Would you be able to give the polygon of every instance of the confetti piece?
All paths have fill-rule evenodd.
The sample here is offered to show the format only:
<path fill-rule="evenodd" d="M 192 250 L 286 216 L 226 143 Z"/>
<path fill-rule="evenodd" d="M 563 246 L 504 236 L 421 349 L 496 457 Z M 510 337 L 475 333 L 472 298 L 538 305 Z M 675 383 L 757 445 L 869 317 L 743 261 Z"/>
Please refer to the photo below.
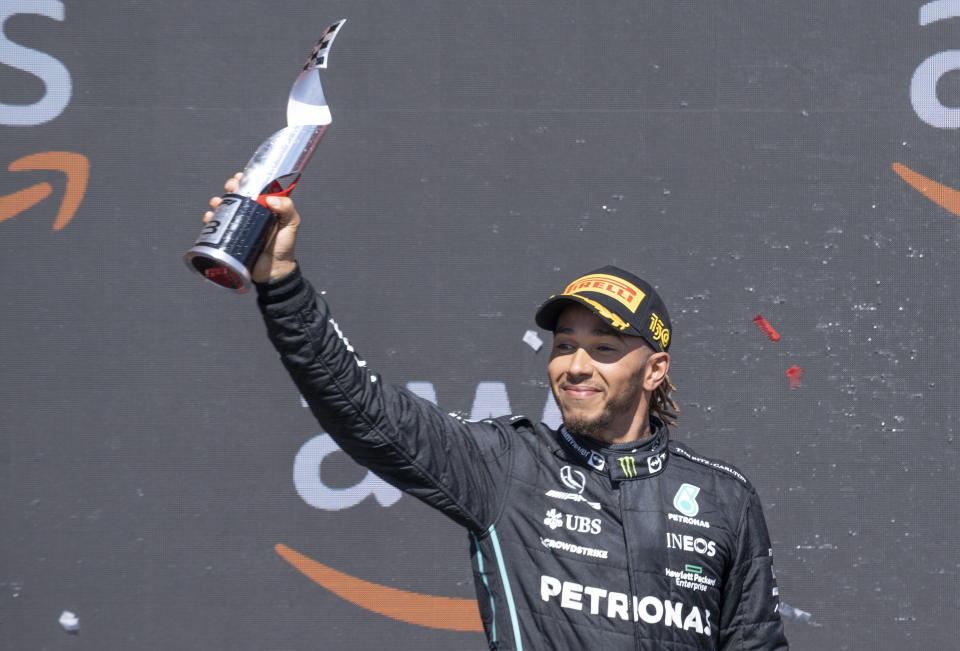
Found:
<path fill-rule="evenodd" d="M 527 330 L 524 335 L 522 340 L 526 343 L 537 353 L 543 345 L 542 341 L 536 332 L 532 330 Z"/>
<path fill-rule="evenodd" d="M 780 340 L 781 336 L 765 318 L 758 314 L 753 319 L 754 322 L 758 327 L 762 331 L 768 336 L 771 341 L 776 342 Z"/>
<path fill-rule="evenodd" d="M 69 633 L 77 633 L 79 630 L 79 618 L 73 613 L 69 611 L 63 611 L 59 619 L 59 623 L 64 630 Z"/>
<path fill-rule="evenodd" d="M 805 372 L 795 364 L 786 370 L 786 374 L 791 388 L 799 388 L 801 385 L 800 378 Z"/>
<path fill-rule="evenodd" d="M 796 620 L 810 625 L 816 627 L 821 627 L 821 625 L 813 621 L 812 614 L 799 608 L 791 606 L 784 602 L 780 603 L 779 611 L 784 617 Z"/>

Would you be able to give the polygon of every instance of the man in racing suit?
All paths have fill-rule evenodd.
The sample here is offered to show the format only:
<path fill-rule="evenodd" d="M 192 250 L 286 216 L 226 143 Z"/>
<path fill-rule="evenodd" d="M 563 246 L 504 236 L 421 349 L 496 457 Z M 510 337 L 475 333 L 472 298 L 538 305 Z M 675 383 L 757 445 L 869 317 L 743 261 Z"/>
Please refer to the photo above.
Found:
<path fill-rule="evenodd" d="M 302 275 L 293 258 L 293 242 L 299 218 L 289 198 L 272 201 L 281 229 L 254 269 L 258 300 L 272 342 L 319 423 L 353 459 L 408 493 L 445 513 L 468 530 L 478 605 L 491 649 L 540 650 L 581 649 L 786 650 L 770 547 L 761 502 L 747 479 L 734 467 L 701 456 L 669 438 L 667 426 L 648 410 L 653 390 L 664 381 L 669 361 L 669 317 L 654 289 L 633 275 L 610 266 L 579 278 L 541 307 L 536 322 L 555 332 L 548 374 L 567 426 L 556 430 L 518 415 L 472 422 L 444 413 L 439 407 L 383 380 L 354 352 L 323 300 Z"/>

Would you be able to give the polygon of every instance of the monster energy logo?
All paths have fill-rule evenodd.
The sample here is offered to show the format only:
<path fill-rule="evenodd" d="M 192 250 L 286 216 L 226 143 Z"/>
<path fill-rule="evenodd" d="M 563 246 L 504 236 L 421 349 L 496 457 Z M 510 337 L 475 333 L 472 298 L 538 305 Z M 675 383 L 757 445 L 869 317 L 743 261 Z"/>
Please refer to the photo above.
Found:
<path fill-rule="evenodd" d="M 628 457 L 619 457 L 618 459 L 621 469 L 627 478 L 633 478 L 637 476 L 636 461 L 634 457 L 630 456 Z"/>

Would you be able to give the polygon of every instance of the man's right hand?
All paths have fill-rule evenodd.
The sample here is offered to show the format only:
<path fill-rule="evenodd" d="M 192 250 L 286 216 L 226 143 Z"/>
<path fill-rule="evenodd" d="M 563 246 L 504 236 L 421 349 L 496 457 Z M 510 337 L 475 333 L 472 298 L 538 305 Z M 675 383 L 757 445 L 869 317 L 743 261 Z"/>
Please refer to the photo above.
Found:
<path fill-rule="evenodd" d="M 296 267 L 294 248 L 297 231 L 301 223 L 301 219 L 292 200 L 288 197 L 268 197 L 267 202 L 268 206 L 277 216 L 278 225 L 275 234 L 267 244 L 257 261 L 252 272 L 253 282 L 260 283 L 278 280 L 293 271 Z M 242 173 L 239 172 L 225 182 L 224 189 L 229 193 L 237 191 Z M 211 210 L 206 212 L 203 217 L 204 224 L 212 218 L 214 210 L 223 202 L 220 196 L 209 199 Z"/>

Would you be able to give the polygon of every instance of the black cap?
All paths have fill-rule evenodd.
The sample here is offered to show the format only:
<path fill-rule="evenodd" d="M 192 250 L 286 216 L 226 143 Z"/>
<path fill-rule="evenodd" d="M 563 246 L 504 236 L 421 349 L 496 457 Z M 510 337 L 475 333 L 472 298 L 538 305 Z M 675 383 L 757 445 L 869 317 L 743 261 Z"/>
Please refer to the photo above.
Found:
<path fill-rule="evenodd" d="M 638 277 L 614 266 L 605 266 L 580 277 L 571 282 L 560 294 L 552 296 L 541 305 L 535 316 L 536 325 L 546 330 L 554 331 L 561 312 L 569 305 L 575 303 L 584 305 L 623 334 L 642 337 L 656 352 L 668 351 L 672 333 L 669 316 L 663 301 L 651 285 Z"/>

